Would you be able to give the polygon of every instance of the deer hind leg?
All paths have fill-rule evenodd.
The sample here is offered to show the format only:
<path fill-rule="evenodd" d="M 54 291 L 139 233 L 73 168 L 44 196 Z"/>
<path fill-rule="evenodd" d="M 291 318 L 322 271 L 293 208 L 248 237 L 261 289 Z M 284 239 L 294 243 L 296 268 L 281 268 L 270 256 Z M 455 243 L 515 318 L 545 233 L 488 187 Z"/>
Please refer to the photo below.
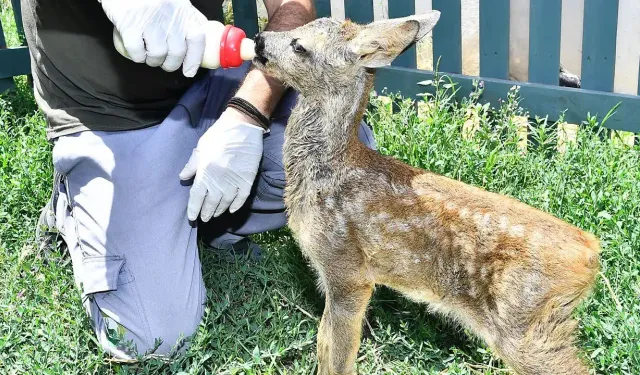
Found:
<path fill-rule="evenodd" d="M 344 263 L 337 262 L 333 265 L 341 268 L 332 270 L 329 277 L 325 276 L 323 282 L 326 296 L 324 312 L 320 323 L 317 342 L 318 364 L 318 375 L 356 374 L 355 362 L 360 344 L 362 325 L 368 303 L 373 292 L 374 284 L 372 280 L 368 280 L 361 272 L 347 272 Z"/>
<path fill-rule="evenodd" d="M 579 351 L 575 345 L 574 334 L 577 323 L 571 316 L 577 299 L 557 297 L 546 302 L 543 308 L 525 312 L 521 311 L 512 315 L 506 322 L 498 325 L 497 333 L 499 332 L 492 345 L 501 358 L 519 375 L 541 375 L 545 374 L 564 375 L 585 375 L 589 373 L 586 364 L 579 356 Z"/>
<path fill-rule="evenodd" d="M 500 357 L 517 375 L 542 375 L 546 374 L 563 375 L 585 375 L 589 373 L 587 368 L 578 355 L 578 351 L 572 341 L 572 335 L 575 325 L 574 321 L 569 320 L 562 322 L 554 322 L 536 323 L 526 334 L 519 336 L 508 332 L 493 342 L 493 348 Z"/>

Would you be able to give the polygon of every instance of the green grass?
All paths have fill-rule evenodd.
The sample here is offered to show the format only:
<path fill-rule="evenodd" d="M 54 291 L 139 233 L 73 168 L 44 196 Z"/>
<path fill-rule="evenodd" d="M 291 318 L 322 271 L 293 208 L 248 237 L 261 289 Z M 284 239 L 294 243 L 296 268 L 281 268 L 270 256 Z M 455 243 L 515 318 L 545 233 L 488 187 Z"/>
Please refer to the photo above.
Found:
<path fill-rule="evenodd" d="M 254 237 L 265 248 L 268 258 L 260 263 L 229 264 L 206 250 L 201 254 L 208 293 L 206 315 L 187 353 L 168 364 L 154 359 L 133 366 L 113 363 L 99 350 L 73 284 L 71 266 L 58 253 L 39 253 L 32 239 L 39 211 L 51 192 L 51 147 L 45 139 L 45 119 L 36 107 L 25 79 L 21 76 L 15 93 L 0 97 L 0 331 L 0 373 L 19 374 L 155 373 L 224 374 L 311 374 L 315 366 L 315 335 L 323 304 L 315 288 L 314 278 L 287 230 Z M 532 128 L 528 152 L 522 155 L 512 117 L 521 113 L 514 90 L 504 103 L 494 103 L 495 108 L 476 104 L 473 97 L 459 104 L 451 100 L 451 87 L 435 82 L 441 88 L 420 117 L 404 102 L 394 114 L 383 100 L 374 98 L 367 114 L 382 152 L 416 166 L 427 169 L 497 192 L 510 195 L 596 234 L 603 241 L 602 268 L 606 279 L 600 276 L 595 292 L 578 308 L 579 343 L 597 374 L 640 374 L 640 162 L 639 149 L 622 146 L 598 134 L 597 119 L 588 118 L 574 143 L 563 155 L 553 151 L 557 139 L 554 125 L 541 120 Z M 368 313 L 358 363 L 361 374 L 503 374 L 501 363 L 483 345 L 452 324 L 427 312 L 425 307 L 408 301 L 383 287 L 377 290 Z M 481 124 L 474 138 L 466 141 L 459 135 L 469 112 L 477 114 Z M 3 26 L 8 18 L 6 8 L 1 11 Z"/>
<path fill-rule="evenodd" d="M 168 365 L 157 360 L 126 367 L 108 361 L 100 352 L 79 303 L 79 295 L 73 286 L 71 268 L 58 254 L 38 254 L 32 239 L 39 208 L 46 202 L 50 191 L 50 145 L 45 141 L 43 115 L 37 111 L 27 85 L 22 79 L 15 94 L 0 99 L 0 189 L 3 193 L 0 214 L 0 370 L 11 373 L 165 373 L 310 374 L 315 365 L 315 332 L 323 304 L 315 289 L 312 274 L 286 230 L 255 237 L 270 255 L 264 263 L 231 265 L 204 250 L 202 254 L 208 294 L 207 313 L 188 353 Z M 393 114 L 384 101 L 374 98 L 368 115 L 382 152 L 411 164 L 502 193 L 511 195 L 599 235 L 603 245 L 603 271 L 612 286 L 610 291 L 600 278 L 595 293 L 579 308 L 580 344 L 599 374 L 632 374 L 640 372 L 640 277 L 640 230 L 637 224 L 640 215 L 639 150 L 617 145 L 598 135 L 594 120 L 585 124 L 576 143 L 563 154 L 554 152 L 555 137 L 552 125 L 541 121 L 525 155 L 521 154 L 512 115 L 519 114 L 515 93 L 493 111 L 470 100 L 458 104 L 450 100 L 450 89 L 442 89 L 436 97 L 428 98 L 433 105 L 418 117 L 406 102 Z M 426 307 L 409 302 L 383 287 L 377 291 L 367 317 L 359 364 L 362 374 L 498 374 L 501 364 L 482 345 L 451 324 L 426 312 Z M 477 112 L 481 126 L 472 141 L 459 137 L 468 110 Z"/>

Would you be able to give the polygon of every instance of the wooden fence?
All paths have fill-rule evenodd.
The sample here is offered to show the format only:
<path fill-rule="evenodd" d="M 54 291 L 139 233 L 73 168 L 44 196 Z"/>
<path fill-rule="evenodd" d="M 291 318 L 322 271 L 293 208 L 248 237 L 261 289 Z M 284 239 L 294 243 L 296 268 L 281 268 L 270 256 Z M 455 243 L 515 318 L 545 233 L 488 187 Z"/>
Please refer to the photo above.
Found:
<path fill-rule="evenodd" d="M 602 117 L 619 104 L 617 109 L 604 125 L 608 128 L 636 133 L 640 132 L 640 96 L 613 93 L 619 0 L 584 0 L 584 29 L 582 49 L 582 89 L 558 87 L 558 75 L 560 60 L 561 0 L 530 0 L 529 74 L 528 82 L 517 82 L 520 87 L 521 105 L 532 115 L 549 116 L 549 120 L 557 120 L 562 113 L 566 122 L 579 124 L 587 118 L 588 113 Z M 441 19 L 433 31 L 433 61 L 440 61 L 439 72 L 445 74 L 458 84 L 457 95 L 461 98 L 470 94 L 474 89 L 473 80 L 482 81 L 484 88 L 481 101 L 495 102 L 506 97 L 508 90 L 517 83 L 509 79 L 509 64 L 510 0 L 479 0 L 480 56 L 480 77 L 462 76 L 461 0 L 432 0 L 432 7 L 442 12 Z M 434 78 L 434 71 L 418 70 L 416 47 L 408 50 L 390 66 L 378 70 L 375 88 L 380 92 L 399 93 L 409 99 L 431 89 L 417 83 Z M 0 92 L 11 86 L 12 77 L 31 73 L 27 47 L 7 48 L 0 31 Z M 257 0 L 233 0 L 234 23 L 252 36 L 258 31 Z M 344 0 L 344 15 L 355 22 L 366 23 L 374 20 L 374 0 Z M 415 0 L 388 0 L 388 16 L 392 18 L 415 14 Z M 315 0 L 319 18 L 331 16 L 331 0 Z M 21 27 L 19 0 L 12 0 L 19 32 Z"/>
<path fill-rule="evenodd" d="M 28 50 L 26 46 L 7 48 L 3 26 L 0 19 L 0 93 L 12 88 L 14 84 L 12 76 L 30 75 L 30 63 Z M 13 8 L 14 12 L 15 23 L 17 27 L 18 34 L 22 37 L 24 33 L 22 25 L 20 6 L 20 0 L 11 0 L 11 4 Z"/>

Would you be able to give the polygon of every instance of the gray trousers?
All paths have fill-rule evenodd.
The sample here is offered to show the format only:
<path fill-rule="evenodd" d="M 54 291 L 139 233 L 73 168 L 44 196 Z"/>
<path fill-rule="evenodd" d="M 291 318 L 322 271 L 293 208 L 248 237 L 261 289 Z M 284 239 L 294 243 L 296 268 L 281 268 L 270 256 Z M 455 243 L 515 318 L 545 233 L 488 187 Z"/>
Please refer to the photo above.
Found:
<path fill-rule="evenodd" d="M 232 243 L 250 235 L 286 226 L 283 198 L 285 179 L 282 161 L 282 148 L 286 123 L 296 99 L 295 93 L 287 92 L 275 111 L 270 134 L 265 136 L 263 156 L 253 192 L 242 209 L 232 215 L 226 214 L 195 229 L 187 220 L 186 209 L 190 189 L 178 177 L 202 134 L 216 121 L 246 73 L 247 63 L 242 68 L 212 71 L 208 77 L 192 86 L 167 118 L 159 125 L 139 130 L 122 132 L 82 132 L 54 140 L 53 159 L 56 176 L 57 198 L 54 203 L 56 225 L 70 251 L 76 285 L 80 288 L 82 301 L 101 346 L 112 356 L 128 359 L 151 352 L 162 355 L 180 346 L 181 341 L 195 332 L 204 312 L 205 291 L 198 254 L 197 239 L 198 231 L 214 244 Z M 375 148 L 372 132 L 365 124 L 361 124 L 360 139 L 371 148 Z M 155 345 L 156 339 L 163 340 L 159 346 Z"/>

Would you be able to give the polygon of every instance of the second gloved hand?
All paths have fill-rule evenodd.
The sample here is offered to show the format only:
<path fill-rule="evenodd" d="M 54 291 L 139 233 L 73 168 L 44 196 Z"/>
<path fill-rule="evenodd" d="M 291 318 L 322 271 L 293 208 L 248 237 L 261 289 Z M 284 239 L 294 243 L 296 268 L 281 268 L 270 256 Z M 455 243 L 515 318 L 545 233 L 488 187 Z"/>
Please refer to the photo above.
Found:
<path fill-rule="evenodd" d="M 193 77 L 199 68 L 203 57 L 206 39 L 203 26 L 207 22 L 207 18 L 193 6 L 189 0 L 99 0 L 102 4 L 103 10 L 120 34 L 126 51 L 130 58 L 134 61 L 140 63 L 144 62 L 148 65 L 154 67 L 160 66 L 165 70 L 171 72 L 177 70 L 182 64 L 184 76 Z"/>
<path fill-rule="evenodd" d="M 228 209 L 232 213 L 240 209 L 248 197 L 257 174 L 263 150 L 263 137 L 264 131 L 261 127 L 239 120 L 243 115 L 239 114 L 232 109 L 227 109 L 210 129 L 201 137 L 188 162 L 180 174 L 181 180 L 187 180 L 195 176 L 188 203 L 187 212 L 189 220 L 195 221 L 200 213 L 202 220 L 206 222 L 212 217 L 217 217 Z"/>

